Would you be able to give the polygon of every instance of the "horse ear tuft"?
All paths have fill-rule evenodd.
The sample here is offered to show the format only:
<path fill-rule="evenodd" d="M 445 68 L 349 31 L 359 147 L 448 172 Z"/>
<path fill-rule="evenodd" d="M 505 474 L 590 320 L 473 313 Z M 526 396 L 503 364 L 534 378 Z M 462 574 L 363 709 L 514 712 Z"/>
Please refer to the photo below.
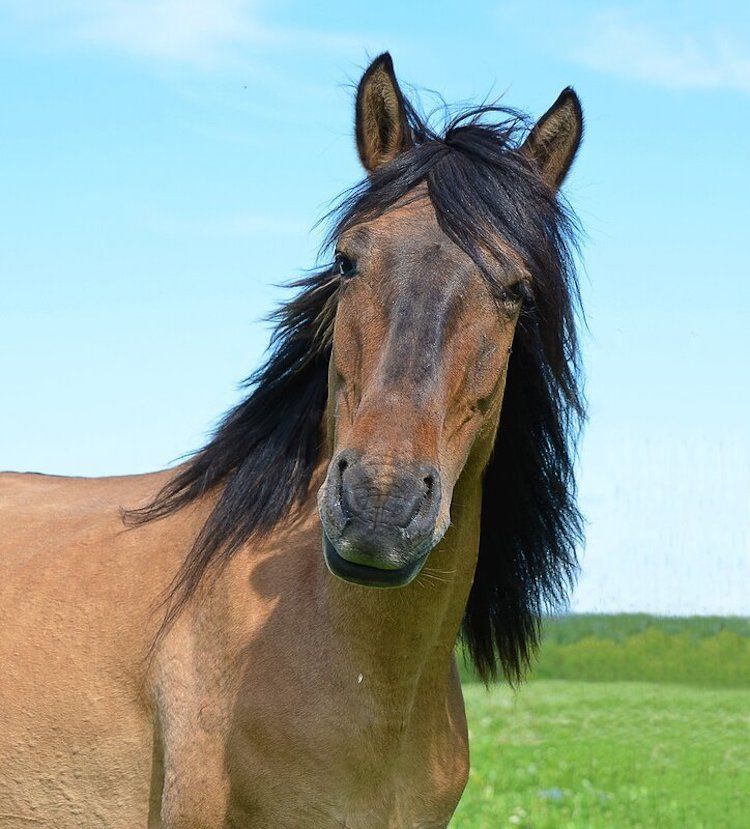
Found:
<path fill-rule="evenodd" d="M 386 52 L 375 59 L 363 75 L 357 91 L 355 126 L 357 147 L 362 164 L 369 173 L 391 160 L 412 145 L 412 138 L 403 96 L 395 76 L 391 55 Z"/>
<path fill-rule="evenodd" d="M 568 87 L 561 94 L 549 110 L 544 114 L 533 128 L 520 149 L 538 168 L 543 179 L 554 189 L 560 186 L 568 172 L 580 145 L 583 133 L 583 114 L 579 98 L 572 88 Z"/>

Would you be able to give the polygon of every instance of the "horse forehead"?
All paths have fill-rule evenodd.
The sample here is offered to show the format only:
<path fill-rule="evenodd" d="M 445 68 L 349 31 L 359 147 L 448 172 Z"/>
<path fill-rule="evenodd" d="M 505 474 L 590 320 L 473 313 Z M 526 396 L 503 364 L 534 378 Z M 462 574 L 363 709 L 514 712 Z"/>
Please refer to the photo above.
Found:
<path fill-rule="evenodd" d="M 440 225 L 433 205 L 426 196 L 411 198 L 402 204 L 398 203 L 376 218 L 362 225 L 383 253 L 397 252 L 414 255 L 424 253 L 429 254 L 437 244 L 447 251 L 454 245 Z"/>
<path fill-rule="evenodd" d="M 466 282 L 475 269 L 469 256 L 450 239 L 436 224 L 425 226 L 404 221 L 393 233 L 380 235 L 378 263 L 382 277 L 387 281 L 395 282 L 396 289 L 409 290 L 420 295 L 442 293 Z"/>
<path fill-rule="evenodd" d="M 397 212 L 389 223 L 379 226 L 377 235 L 381 248 L 386 256 L 400 255 L 415 259 L 427 260 L 446 259 L 457 256 L 459 250 L 440 227 L 433 214 L 404 215 L 400 219 Z"/>
<path fill-rule="evenodd" d="M 401 249 L 390 249 L 384 269 L 395 279 L 395 290 L 399 293 L 400 305 L 406 303 L 413 313 L 421 313 L 428 318 L 447 313 L 449 321 L 462 312 L 477 312 L 476 304 L 489 300 L 488 284 L 479 267 L 469 254 L 438 229 L 436 233 L 429 233 L 406 240 Z"/>

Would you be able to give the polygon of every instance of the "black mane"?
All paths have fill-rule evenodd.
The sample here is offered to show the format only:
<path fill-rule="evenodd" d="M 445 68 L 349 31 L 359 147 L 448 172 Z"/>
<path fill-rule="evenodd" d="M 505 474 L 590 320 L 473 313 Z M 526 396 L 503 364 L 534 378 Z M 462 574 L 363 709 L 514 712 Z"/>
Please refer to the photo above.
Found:
<path fill-rule="evenodd" d="M 571 250 L 575 245 L 575 223 L 562 201 L 543 181 L 517 144 L 527 128 L 523 115 L 493 106 L 478 107 L 454 118 L 439 133 L 406 104 L 415 145 L 380 168 L 346 195 L 336 213 L 327 246 L 346 228 L 381 214 L 425 183 L 442 230 L 476 261 L 499 296 L 505 289 L 492 278 L 497 268 L 487 267 L 488 257 L 515 268 L 518 256 L 528 273 L 527 294 L 514 340 L 496 446 L 484 477 L 481 537 L 478 565 L 461 632 L 479 674 L 486 680 L 497 676 L 498 662 L 511 682 L 522 676 L 537 645 L 541 614 L 562 604 L 576 569 L 575 549 L 582 537 L 582 520 L 575 503 L 574 446 L 584 414 L 576 330 L 578 291 Z M 169 515 L 212 490 L 218 493 L 216 504 L 174 580 L 169 592 L 165 628 L 194 592 L 205 573 L 220 567 L 253 535 L 263 534 L 292 513 L 310 489 L 312 475 L 324 449 L 322 421 L 326 405 L 328 365 L 339 284 L 330 267 L 294 283 L 297 295 L 275 313 L 276 327 L 266 363 L 246 381 L 250 395 L 226 416 L 210 441 L 181 468 L 150 505 L 127 514 L 128 520 L 141 523 Z"/>

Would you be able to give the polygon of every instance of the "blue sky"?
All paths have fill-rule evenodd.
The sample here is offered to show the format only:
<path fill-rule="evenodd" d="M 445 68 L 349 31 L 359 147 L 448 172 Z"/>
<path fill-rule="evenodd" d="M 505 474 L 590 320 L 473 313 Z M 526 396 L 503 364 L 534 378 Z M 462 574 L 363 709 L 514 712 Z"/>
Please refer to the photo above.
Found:
<path fill-rule="evenodd" d="M 426 15 L 423 4 L 269 3 L 234 0 L 0 0 L 0 68 L 4 82 L 0 164 L 0 310 L 0 467 L 92 476 L 158 469 L 201 443 L 219 415 L 238 398 L 237 383 L 259 363 L 269 331 L 259 320 L 284 296 L 276 284 L 313 265 L 321 233 L 312 227 L 335 195 L 361 177 L 352 142 L 352 86 L 369 57 L 389 48 L 401 80 L 460 101 L 504 93 L 506 102 L 539 116 L 568 83 L 576 86 L 587 114 L 587 139 L 565 190 L 585 226 L 583 288 L 590 330 L 585 340 L 590 419 L 581 453 L 581 501 L 589 522 L 583 571 L 572 607 L 583 610 L 644 610 L 667 613 L 750 613 L 750 402 L 749 379 L 750 269 L 747 263 L 750 107 L 750 12 L 745 2 L 703 3 L 432 3 Z"/>

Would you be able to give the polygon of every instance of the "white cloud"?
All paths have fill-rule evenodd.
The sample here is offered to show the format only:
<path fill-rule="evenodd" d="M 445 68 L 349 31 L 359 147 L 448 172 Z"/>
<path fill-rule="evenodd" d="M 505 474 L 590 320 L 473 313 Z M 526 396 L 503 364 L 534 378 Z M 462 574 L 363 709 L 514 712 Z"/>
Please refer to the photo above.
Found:
<path fill-rule="evenodd" d="M 596 14 L 585 28 L 586 35 L 582 43 L 574 52 L 574 57 L 579 63 L 595 69 L 665 87 L 689 89 L 726 89 L 750 91 L 750 50 L 747 45 L 748 41 L 726 28 L 716 28 L 698 33 L 680 31 L 674 20 L 662 24 L 646 23 L 620 11 L 609 11 Z"/>
<path fill-rule="evenodd" d="M 86 9 L 73 27 L 71 33 L 81 40 L 112 47 L 148 57 L 182 61 L 215 62 L 224 49 L 230 49 L 245 40 L 256 40 L 263 35 L 255 19 L 253 6 L 240 0 L 103 0 L 82 4 Z"/>
<path fill-rule="evenodd" d="M 33 0 L 0 0 L 0 9 L 5 8 L 16 22 L 33 31 L 35 36 L 44 36 L 57 45 L 85 44 L 117 51 L 142 58 L 168 62 L 213 66 L 239 59 L 249 47 L 278 46 L 294 49 L 345 47 L 351 38 L 306 30 L 278 29 L 262 24 L 257 0 Z"/>

